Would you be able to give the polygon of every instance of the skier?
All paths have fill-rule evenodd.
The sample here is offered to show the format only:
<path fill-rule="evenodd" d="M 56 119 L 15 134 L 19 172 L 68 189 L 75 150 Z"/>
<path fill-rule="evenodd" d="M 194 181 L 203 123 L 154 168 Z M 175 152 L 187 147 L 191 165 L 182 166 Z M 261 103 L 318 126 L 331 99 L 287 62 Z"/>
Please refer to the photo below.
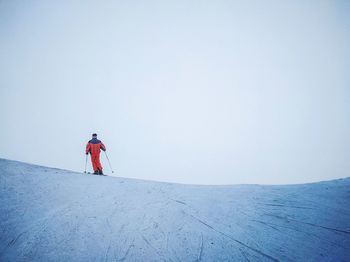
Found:
<path fill-rule="evenodd" d="M 100 150 L 106 151 L 106 147 L 105 146 L 101 141 L 97 139 L 97 134 L 95 133 L 93 134 L 92 135 L 92 139 L 87 143 L 86 148 L 86 154 L 87 156 L 89 152 L 91 155 L 91 160 L 94 171 L 94 175 L 95 174 L 103 175 L 102 166 L 100 162 Z"/>

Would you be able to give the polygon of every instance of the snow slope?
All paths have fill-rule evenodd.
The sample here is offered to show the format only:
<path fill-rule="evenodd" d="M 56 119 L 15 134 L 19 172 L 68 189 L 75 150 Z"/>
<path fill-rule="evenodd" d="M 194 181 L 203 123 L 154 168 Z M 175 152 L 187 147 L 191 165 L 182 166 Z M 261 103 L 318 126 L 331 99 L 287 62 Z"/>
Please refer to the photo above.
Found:
<path fill-rule="evenodd" d="M 218 186 L 203 186 L 162 183 L 121 178 L 86 175 L 63 170 L 31 165 L 9 160 L 0 159 L 0 261 L 306 261 L 350 261 L 350 178 L 311 184 L 276 186 L 246 185 Z"/>

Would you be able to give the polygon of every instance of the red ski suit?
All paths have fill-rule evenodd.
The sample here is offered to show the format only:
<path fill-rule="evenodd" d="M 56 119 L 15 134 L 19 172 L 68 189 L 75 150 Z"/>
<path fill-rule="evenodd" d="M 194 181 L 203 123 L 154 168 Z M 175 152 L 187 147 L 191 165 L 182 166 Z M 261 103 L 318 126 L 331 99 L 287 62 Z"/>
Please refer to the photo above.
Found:
<path fill-rule="evenodd" d="M 96 138 L 93 138 L 87 143 L 86 148 L 86 154 L 90 153 L 91 155 L 91 160 L 94 172 L 99 171 L 99 170 L 102 171 L 102 166 L 100 162 L 100 150 L 106 151 L 106 148 L 102 142 Z"/>

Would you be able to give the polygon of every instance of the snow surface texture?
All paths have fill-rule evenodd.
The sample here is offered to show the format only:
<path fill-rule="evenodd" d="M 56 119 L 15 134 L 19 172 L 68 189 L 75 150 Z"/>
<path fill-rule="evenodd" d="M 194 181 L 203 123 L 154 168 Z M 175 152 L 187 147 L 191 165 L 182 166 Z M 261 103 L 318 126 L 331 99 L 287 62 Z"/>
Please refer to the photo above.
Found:
<path fill-rule="evenodd" d="M 350 178 L 312 184 L 277 186 L 245 185 L 219 186 L 203 186 L 162 183 L 121 178 L 87 175 L 0 159 L 0 261 L 306 261 L 350 261 Z"/>

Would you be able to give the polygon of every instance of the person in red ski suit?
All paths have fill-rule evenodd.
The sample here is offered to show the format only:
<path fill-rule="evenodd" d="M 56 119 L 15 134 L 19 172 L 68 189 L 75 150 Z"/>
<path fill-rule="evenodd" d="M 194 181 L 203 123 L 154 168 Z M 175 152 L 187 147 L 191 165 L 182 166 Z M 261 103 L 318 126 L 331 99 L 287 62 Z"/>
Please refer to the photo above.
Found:
<path fill-rule="evenodd" d="M 106 151 L 106 147 L 105 146 L 101 141 L 97 139 L 97 134 L 94 133 L 92 136 L 92 139 L 87 143 L 86 148 L 86 154 L 87 156 L 90 152 L 92 165 L 93 166 L 94 174 L 103 174 L 101 162 L 100 164 L 100 150 Z"/>

